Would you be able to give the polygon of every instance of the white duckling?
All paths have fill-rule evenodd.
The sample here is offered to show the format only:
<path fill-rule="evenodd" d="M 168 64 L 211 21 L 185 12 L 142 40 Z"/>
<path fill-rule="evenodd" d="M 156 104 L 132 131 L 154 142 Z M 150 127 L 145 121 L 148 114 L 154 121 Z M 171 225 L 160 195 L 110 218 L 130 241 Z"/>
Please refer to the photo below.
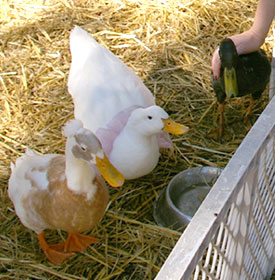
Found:
<path fill-rule="evenodd" d="M 159 147 L 172 148 L 172 144 L 167 132 L 175 134 L 185 134 L 188 130 L 188 128 L 171 120 L 166 112 L 160 107 L 155 105 L 154 97 L 141 81 L 139 77 L 111 52 L 101 45 L 96 42 L 89 33 L 77 26 L 72 31 L 70 37 L 70 48 L 72 56 L 72 60 L 68 82 L 68 89 L 73 99 L 74 105 L 74 112 L 75 118 L 80 119 L 85 127 L 94 132 L 102 143 L 103 148 L 109 159 L 120 172 L 124 175 L 125 179 L 134 179 L 145 175 L 151 172 L 157 164 L 160 156 Z"/>
<path fill-rule="evenodd" d="M 108 190 L 104 181 L 98 173 L 98 170 L 112 187 L 121 186 L 124 182 L 124 178 L 112 165 L 105 156 L 100 143 L 94 134 L 90 131 L 84 128 L 81 122 L 77 120 L 71 120 L 64 127 L 63 134 L 67 137 L 65 155 L 50 154 L 44 155 L 39 155 L 28 148 L 24 155 L 17 159 L 15 165 L 11 163 L 11 175 L 9 181 L 8 194 L 14 205 L 17 216 L 19 217 L 24 226 L 36 232 L 40 245 L 46 256 L 53 264 L 60 264 L 75 251 L 81 251 L 91 244 L 97 242 L 97 239 L 80 233 L 91 229 L 100 221 L 104 214 L 108 201 L 109 195 Z M 66 243 L 50 245 L 46 243 L 43 231 L 46 229 L 61 229 L 69 233 Z"/>

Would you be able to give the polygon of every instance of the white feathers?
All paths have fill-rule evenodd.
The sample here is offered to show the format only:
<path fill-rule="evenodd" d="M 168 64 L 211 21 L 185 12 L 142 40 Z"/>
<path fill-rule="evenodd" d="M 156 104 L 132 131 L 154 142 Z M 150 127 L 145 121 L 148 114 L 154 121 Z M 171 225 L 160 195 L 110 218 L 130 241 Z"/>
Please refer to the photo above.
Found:
<path fill-rule="evenodd" d="M 75 135 L 77 131 L 79 131 L 82 127 L 83 129 L 83 125 L 81 121 L 76 119 L 74 119 L 69 121 L 64 125 L 63 130 L 63 134 L 65 137 L 69 137 Z"/>
<path fill-rule="evenodd" d="M 9 181 L 8 194 L 14 205 L 15 209 L 17 215 L 25 226 L 33 230 L 37 233 L 40 233 L 43 229 L 45 225 L 42 220 L 40 221 L 39 215 L 34 214 L 34 210 L 33 205 L 29 204 L 28 203 L 27 208 L 25 204 L 29 202 L 26 199 L 30 193 L 41 190 L 43 191 L 48 190 L 49 182 L 47 176 L 47 168 L 51 161 L 56 155 L 49 154 L 42 157 L 40 156 L 34 151 L 27 147 L 25 154 L 24 154 L 16 160 L 15 164 L 11 164 L 11 175 Z M 33 223 L 31 223 L 29 218 L 31 215 Z"/>
<path fill-rule="evenodd" d="M 153 95 L 145 86 L 139 77 L 117 57 L 111 52 L 103 46 L 98 43 L 91 35 L 80 27 L 76 26 L 72 31 L 70 37 L 70 47 L 72 56 L 72 60 L 68 80 L 68 90 L 73 99 L 74 105 L 74 117 L 82 121 L 84 126 L 94 132 L 99 128 L 105 127 L 108 122 L 109 122 L 121 111 L 135 105 L 142 107 L 150 106 L 155 104 Z"/>
<path fill-rule="evenodd" d="M 155 106 L 155 100 L 153 95 L 138 76 L 108 49 L 101 45 L 87 32 L 80 27 L 76 26 L 72 31 L 70 37 L 70 45 L 72 60 L 68 81 L 68 90 L 73 99 L 74 105 L 74 117 L 82 121 L 84 127 L 89 129 L 97 135 L 101 142 L 104 150 L 107 154 L 110 160 L 119 171 L 121 171 L 126 179 L 133 179 L 147 174 L 153 170 L 157 163 L 159 158 L 159 139 L 163 135 L 162 130 L 164 125 L 162 121 L 163 118 L 168 118 L 168 114 L 164 110 L 159 107 Z M 170 139 L 166 135 L 165 142 L 169 147 L 172 146 Z"/>
<path fill-rule="evenodd" d="M 75 26 L 70 35 L 70 49 L 71 53 L 74 53 L 74 57 L 78 60 L 85 59 L 89 53 L 91 48 L 97 43 L 90 35 L 90 34 L 78 26 Z"/>

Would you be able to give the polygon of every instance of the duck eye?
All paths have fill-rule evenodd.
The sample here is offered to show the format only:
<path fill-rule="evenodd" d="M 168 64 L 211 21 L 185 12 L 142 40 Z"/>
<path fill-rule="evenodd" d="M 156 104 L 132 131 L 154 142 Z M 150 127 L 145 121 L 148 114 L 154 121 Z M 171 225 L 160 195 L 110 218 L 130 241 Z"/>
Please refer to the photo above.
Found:
<path fill-rule="evenodd" d="M 86 147 L 82 146 L 80 146 L 80 147 L 82 151 L 86 151 Z"/>
<path fill-rule="evenodd" d="M 152 119 L 152 116 L 149 115 L 147 118 L 150 120 Z"/>

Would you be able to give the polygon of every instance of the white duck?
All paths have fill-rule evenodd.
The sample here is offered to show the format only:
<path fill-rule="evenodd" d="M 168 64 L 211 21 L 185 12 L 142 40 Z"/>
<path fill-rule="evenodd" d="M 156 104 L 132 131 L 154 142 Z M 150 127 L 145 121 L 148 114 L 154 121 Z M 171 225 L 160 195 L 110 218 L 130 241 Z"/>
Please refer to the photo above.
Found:
<path fill-rule="evenodd" d="M 79 119 L 83 122 L 84 126 L 94 132 L 101 141 L 103 148 L 109 159 L 118 170 L 124 175 L 125 179 L 134 179 L 145 175 L 151 172 L 157 164 L 160 156 L 159 149 L 161 147 L 172 148 L 172 143 L 167 132 L 175 134 L 185 134 L 188 130 L 188 128 L 171 120 L 166 112 L 160 107 L 155 105 L 154 97 L 151 93 L 145 86 L 137 75 L 112 53 L 93 39 L 89 33 L 77 26 L 72 31 L 70 37 L 70 47 L 72 59 L 68 82 L 68 89 L 73 99 L 74 105 L 74 112 L 75 118 Z"/>
<path fill-rule="evenodd" d="M 89 245 L 96 242 L 96 238 L 86 236 L 79 233 L 89 230 L 99 222 L 104 214 L 108 201 L 109 195 L 105 182 L 92 165 L 96 166 L 100 172 L 110 185 L 115 186 L 121 186 L 124 182 L 124 178 L 110 163 L 104 154 L 100 143 L 94 134 L 88 130 L 84 128 L 81 122 L 77 120 L 72 120 L 67 123 L 63 131 L 64 134 L 67 138 L 65 156 L 55 154 L 39 155 L 28 148 L 24 155 L 17 159 L 15 165 L 11 163 L 11 175 L 9 181 L 8 194 L 14 205 L 17 216 L 26 227 L 36 232 L 40 245 L 46 256 L 52 263 L 57 264 L 61 263 L 75 251 L 82 251 Z M 50 245 L 46 243 L 43 231 L 46 229 L 61 229 L 69 233 L 66 243 Z"/>

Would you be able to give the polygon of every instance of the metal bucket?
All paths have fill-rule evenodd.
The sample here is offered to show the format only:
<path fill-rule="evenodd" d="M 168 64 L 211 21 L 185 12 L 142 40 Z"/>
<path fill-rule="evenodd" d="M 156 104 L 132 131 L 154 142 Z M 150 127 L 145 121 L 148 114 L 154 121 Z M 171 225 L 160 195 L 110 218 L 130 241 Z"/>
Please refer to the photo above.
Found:
<path fill-rule="evenodd" d="M 200 167 L 198 168 L 193 168 L 182 171 L 171 180 L 166 188 L 164 188 L 154 206 L 154 211 L 153 213 L 156 223 L 161 226 L 177 230 L 183 230 L 191 220 L 193 216 L 212 187 L 221 173 L 223 169 L 212 167 Z"/>

